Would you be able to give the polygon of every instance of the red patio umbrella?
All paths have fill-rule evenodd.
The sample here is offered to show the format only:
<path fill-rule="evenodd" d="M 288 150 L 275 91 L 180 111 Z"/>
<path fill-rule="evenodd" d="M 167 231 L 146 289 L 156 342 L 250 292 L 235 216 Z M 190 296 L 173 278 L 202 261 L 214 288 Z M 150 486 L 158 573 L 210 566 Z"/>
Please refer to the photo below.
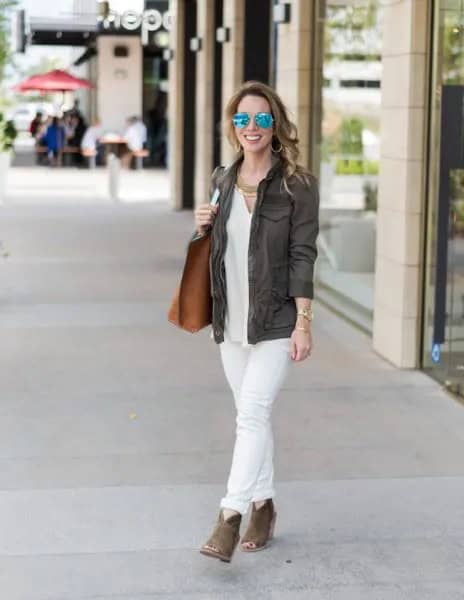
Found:
<path fill-rule="evenodd" d="M 63 92 L 76 90 L 82 88 L 90 89 L 94 86 L 87 80 L 78 78 L 63 70 L 56 69 L 43 74 L 34 75 L 14 86 L 13 89 L 20 92 L 29 91 L 35 91 L 54 92 L 59 91 Z"/>

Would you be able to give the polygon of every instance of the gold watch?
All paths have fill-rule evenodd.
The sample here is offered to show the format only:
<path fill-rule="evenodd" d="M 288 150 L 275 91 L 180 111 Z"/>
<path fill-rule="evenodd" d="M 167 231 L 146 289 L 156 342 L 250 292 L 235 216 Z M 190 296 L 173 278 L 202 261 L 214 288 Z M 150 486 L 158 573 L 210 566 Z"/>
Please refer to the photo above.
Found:
<path fill-rule="evenodd" d="M 306 320 L 311 321 L 313 320 L 313 312 L 311 308 L 305 308 L 297 310 L 297 316 L 303 316 Z"/>

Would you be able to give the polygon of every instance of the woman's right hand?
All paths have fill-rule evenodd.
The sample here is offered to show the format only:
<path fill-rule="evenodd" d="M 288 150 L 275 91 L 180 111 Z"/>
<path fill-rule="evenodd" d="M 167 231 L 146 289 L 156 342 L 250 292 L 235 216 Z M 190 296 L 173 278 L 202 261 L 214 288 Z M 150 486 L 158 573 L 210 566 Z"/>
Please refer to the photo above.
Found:
<path fill-rule="evenodd" d="M 218 209 L 218 205 L 212 205 L 208 203 L 199 205 L 194 212 L 196 229 L 198 234 L 202 235 L 206 232 L 207 228 L 211 227 L 212 225 Z"/>

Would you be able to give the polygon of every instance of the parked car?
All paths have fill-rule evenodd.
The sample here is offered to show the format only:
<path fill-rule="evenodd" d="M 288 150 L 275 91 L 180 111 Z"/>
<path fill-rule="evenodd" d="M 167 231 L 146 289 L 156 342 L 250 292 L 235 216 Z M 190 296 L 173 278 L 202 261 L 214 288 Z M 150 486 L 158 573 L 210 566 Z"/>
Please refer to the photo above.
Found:
<path fill-rule="evenodd" d="M 31 122 L 35 115 L 35 107 L 26 105 L 22 105 L 15 108 L 12 112 L 10 118 L 14 122 L 15 126 L 18 131 L 29 131 L 29 127 Z"/>
<path fill-rule="evenodd" d="M 17 130 L 27 132 L 29 131 L 30 124 L 38 111 L 42 112 L 44 116 L 51 114 L 53 114 L 53 104 L 46 102 L 42 103 L 33 102 L 21 104 L 13 108 L 9 113 L 8 118 L 12 120 Z"/>

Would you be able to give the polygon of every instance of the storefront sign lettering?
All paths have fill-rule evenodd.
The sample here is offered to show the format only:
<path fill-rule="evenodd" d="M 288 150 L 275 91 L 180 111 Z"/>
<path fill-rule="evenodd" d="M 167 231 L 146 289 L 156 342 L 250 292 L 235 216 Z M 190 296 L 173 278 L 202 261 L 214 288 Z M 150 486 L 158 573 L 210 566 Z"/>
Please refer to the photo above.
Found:
<path fill-rule="evenodd" d="M 146 45 L 148 42 L 148 34 L 163 28 L 168 31 L 171 29 L 173 16 L 169 10 L 163 13 L 155 9 L 149 9 L 145 10 L 141 13 L 130 9 L 120 13 L 113 11 L 109 11 L 107 15 L 101 19 L 102 26 L 106 29 L 112 28 L 119 29 L 125 29 L 129 31 L 134 31 L 140 28 L 142 44 Z"/>

